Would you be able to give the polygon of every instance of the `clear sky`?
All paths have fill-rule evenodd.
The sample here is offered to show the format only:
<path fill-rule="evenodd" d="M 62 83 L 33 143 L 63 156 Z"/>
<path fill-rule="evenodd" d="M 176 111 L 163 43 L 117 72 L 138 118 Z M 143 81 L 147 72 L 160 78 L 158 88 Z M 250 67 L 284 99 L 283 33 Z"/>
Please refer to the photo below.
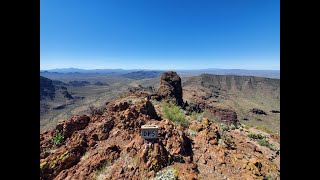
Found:
<path fill-rule="evenodd" d="M 138 0 L 40 0 L 40 69 L 67 68 L 71 67 L 85 69 L 112 69 L 116 68 L 129 69 L 199 69 L 210 68 L 280 70 L 280 0 Z"/>

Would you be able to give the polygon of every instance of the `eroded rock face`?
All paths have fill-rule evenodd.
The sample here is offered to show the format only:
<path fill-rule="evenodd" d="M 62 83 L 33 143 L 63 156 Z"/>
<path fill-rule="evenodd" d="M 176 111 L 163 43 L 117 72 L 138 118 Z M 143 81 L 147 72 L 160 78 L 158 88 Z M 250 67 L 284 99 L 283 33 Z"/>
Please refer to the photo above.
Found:
<path fill-rule="evenodd" d="M 215 107 L 211 106 L 206 106 L 207 111 L 208 110 L 215 115 L 219 117 L 222 122 L 225 122 L 229 124 L 233 124 L 238 122 L 237 113 L 234 111 L 230 109 L 220 108 Z"/>
<path fill-rule="evenodd" d="M 124 101 L 125 102 L 121 102 L 114 104 L 114 106 L 112 108 L 113 111 L 121 111 L 126 110 L 129 106 L 128 102 Z"/>
<path fill-rule="evenodd" d="M 144 103 L 140 109 L 140 112 L 144 114 L 149 115 L 151 119 L 157 119 L 158 121 L 159 117 L 156 112 L 152 103 L 148 100 L 147 100 L 145 104 Z"/>
<path fill-rule="evenodd" d="M 101 152 L 97 151 L 95 152 L 90 155 L 92 157 L 83 160 L 76 165 L 71 168 L 67 171 L 63 171 L 60 173 L 58 175 L 55 179 L 84 179 L 82 180 L 89 179 L 95 179 L 95 175 L 94 170 L 97 169 L 101 169 L 108 164 L 112 163 L 120 157 L 120 154 L 121 150 L 119 146 L 113 145 L 105 147 L 103 150 L 99 151 Z"/>
<path fill-rule="evenodd" d="M 65 140 L 66 139 L 69 138 L 72 134 L 74 132 L 78 130 L 84 129 L 88 124 L 90 120 L 90 118 L 86 115 L 81 116 L 77 115 L 72 117 L 66 121 L 59 123 L 56 127 L 56 131 L 62 132 Z"/>
<path fill-rule="evenodd" d="M 164 99 L 173 100 L 178 105 L 182 106 L 183 104 L 182 94 L 181 79 L 177 74 L 176 72 L 170 71 L 162 74 L 161 76 L 159 89 L 158 89 L 157 93 L 160 97 Z"/>
<path fill-rule="evenodd" d="M 41 179 L 52 179 L 56 176 L 63 170 L 67 169 L 75 165 L 79 162 L 81 157 L 86 151 L 87 146 L 86 139 L 86 135 L 83 133 L 79 132 L 75 132 L 70 139 L 67 144 L 60 147 L 56 152 L 51 154 L 44 159 L 40 159 L 40 175 Z"/>
<path fill-rule="evenodd" d="M 82 116 L 76 115 L 64 121 L 59 123 L 54 130 L 48 131 L 43 132 L 40 136 L 40 155 L 42 158 L 46 158 L 50 153 L 48 152 L 52 149 L 58 148 L 60 146 L 64 144 L 67 139 L 71 137 L 73 133 L 83 129 L 87 127 L 90 121 L 90 117 L 83 115 Z M 60 133 L 63 137 L 60 143 L 61 144 L 54 144 L 53 139 L 56 133 Z"/>

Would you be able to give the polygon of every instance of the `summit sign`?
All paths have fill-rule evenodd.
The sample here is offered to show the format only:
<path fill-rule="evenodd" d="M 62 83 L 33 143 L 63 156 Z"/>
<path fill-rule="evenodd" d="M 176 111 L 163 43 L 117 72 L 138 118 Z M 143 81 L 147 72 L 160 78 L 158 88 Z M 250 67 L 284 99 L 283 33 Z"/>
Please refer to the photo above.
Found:
<path fill-rule="evenodd" d="M 158 126 L 154 125 L 144 125 L 142 126 L 141 127 L 141 134 L 142 138 L 147 139 L 157 139 L 158 137 Z"/>

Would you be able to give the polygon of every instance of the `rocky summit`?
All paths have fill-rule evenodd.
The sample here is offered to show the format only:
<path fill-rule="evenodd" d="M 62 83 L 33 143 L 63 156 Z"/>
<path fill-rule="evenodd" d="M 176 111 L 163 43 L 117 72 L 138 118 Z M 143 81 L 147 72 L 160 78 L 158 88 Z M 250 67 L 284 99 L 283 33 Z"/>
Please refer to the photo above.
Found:
<path fill-rule="evenodd" d="M 274 179 L 280 179 L 280 143 L 279 136 L 267 133 L 257 129 L 247 127 L 240 123 L 230 125 L 223 123 L 223 118 L 219 121 L 214 121 L 209 118 L 199 115 L 195 118 L 181 110 L 175 113 L 183 113 L 183 120 L 176 121 L 174 115 L 169 118 L 164 111 L 162 100 L 175 98 L 177 104 L 183 103 L 180 77 L 174 72 L 167 72 L 162 75 L 158 92 L 162 99 L 149 99 L 150 93 L 144 92 L 131 91 L 126 95 L 109 102 L 102 113 L 87 115 L 76 115 L 58 123 L 54 129 L 46 131 L 40 134 L 40 179 L 46 180 L 57 179 L 158 179 Z M 139 133 L 141 125 L 157 125 L 159 138 L 153 141 L 144 140 Z M 236 115 L 231 111 L 204 104 L 204 109 L 209 109 L 209 111 L 222 117 L 236 119 Z"/>

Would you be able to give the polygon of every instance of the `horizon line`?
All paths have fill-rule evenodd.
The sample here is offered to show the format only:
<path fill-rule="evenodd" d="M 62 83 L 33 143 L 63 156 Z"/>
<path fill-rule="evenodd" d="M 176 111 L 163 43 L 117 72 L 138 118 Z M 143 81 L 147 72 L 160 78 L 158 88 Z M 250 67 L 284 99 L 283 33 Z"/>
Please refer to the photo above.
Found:
<path fill-rule="evenodd" d="M 67 67 L 69 68 L 59 68 L 45 69 L 41 69 L 40 67 L 40 71 L 44 71 L 61 70 L 69 69 L 86 70 L 121 70 L 151 70 L 168 71 L 173 70 L 177 71 L 181 71 L 204 70 L 239 70 L 256 71 L 280 71 L 280 69 L 250 69 L 232 68 L 207 68 L 189 69 L 173 69 L 169 68 L 165 69 L 154 69 L 136 68 L 131 68 L 133 69 L 125 68 L 109 68 L 91 69 L 86 69 L 71 67 Z"/>

